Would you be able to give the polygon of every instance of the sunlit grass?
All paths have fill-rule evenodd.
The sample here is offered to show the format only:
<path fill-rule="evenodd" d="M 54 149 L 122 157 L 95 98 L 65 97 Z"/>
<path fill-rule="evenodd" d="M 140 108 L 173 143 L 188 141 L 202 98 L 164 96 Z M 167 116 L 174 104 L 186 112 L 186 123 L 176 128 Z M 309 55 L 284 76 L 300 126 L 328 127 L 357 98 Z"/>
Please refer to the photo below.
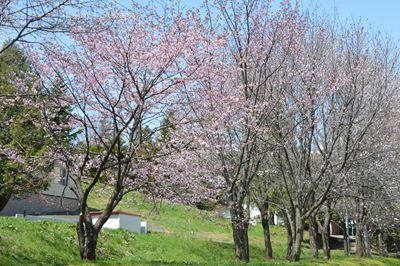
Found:
<path fill-rule="evenodd" d="M 158 213 L 154 212 L 152 203 L 143 201 L 139 196 L 125 198 L 118 208 L 142 215 L 143 219 L 155 224 L 163 229 L 164 233 L 137 234 L 121 230 L 110 230 L 104 229 L 100 235 L 97 252 L 98 260 L 94 263 L 82 262 L 79 258 L 79 253 L 74 224 L 46 222 L 36 222 L 4 217 L 0 218 L 0 265 L 166 265 L 243 265 L 234 259 L 233 246 L 229 221 L 218 217 L 213 213 L 182 205 L 175 205 L 164 203 Z M 332 260 L 327 261 L 311 259 L 309 250 L 303 247 L 302 260 L 298 263 L 288 263 L 285 258 L 286 250 L 286 236 L 284 228 L 277 226 L 272 226 L 271 231 L 275 259 L 271 261 L 264 261 L 262 227 L 258 225 L 249 229 L 251 261 L 250 265 L 338 265 L 342 266 L 369 265 L 400 265 L 400 260 L 393 258 L 382 258 L 360 259 L 353 257 L 344 257 L 342 251 L 336 250 L 332 252 Z M 97 194 L 89 200 L 92 207 L 101 208 L 106 200 L 104 194 Z"/>

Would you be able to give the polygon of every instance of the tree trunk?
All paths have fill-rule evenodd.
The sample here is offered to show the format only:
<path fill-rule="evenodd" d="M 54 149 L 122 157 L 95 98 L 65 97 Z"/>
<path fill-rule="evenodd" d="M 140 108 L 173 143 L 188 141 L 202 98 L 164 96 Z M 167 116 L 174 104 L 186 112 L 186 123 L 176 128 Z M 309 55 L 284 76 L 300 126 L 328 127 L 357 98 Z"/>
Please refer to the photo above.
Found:
<path fill-rule="evenodd" d="M 234 241 L 236 258 L 241 261 L 249 262 L 249 251 L 248 232 L 248 228 L 249 224 L 248 217 L 245 217 L 244 209 L 242 204 L 236 204 L 230 209 L 231 217 L 231 221 L 233 232 L 233 239 Z"/>
<path fill-rule="evenodd" d="M 330 251 L 331 251 L 330 246 L 330 236 L 331 232 L 330 231 L 331 219 L 332 217 L 330 205 L 329 204 L 326 210 L 325 211 L 324 216 L 324 221 L 322 233 L 323 251 L 324 255 L 324 259 L 329 259 L 331 258 Z"/>
<path fill-rule="evenodd" d="M 318 258 L 318 253 L 317 236 L 317 232 L 318 226 L 316 220 L 316 216 L 317 215 L 313 214 L 308 218 L 309 224 L 309 237 L 310 247 L 312 255 L 312 258 Z"/>
<path fill-rule="evenodd" d="M 371 255 L 371 245 L 370 241 L 369 232 L 366 224 L 363 229 L 364 238 L 365 252 L 365 256 L 370 257 L 371 257 L 372 253 Z"/>
<path fill-rule="evenodd" d="M 286 256 L 289 261 L 290 255 L 292 252 L 293 242 L 292 231 L 291 227 L 287 218 L 285 218 L 285 227 L 287 231 L 287 256 Z"/>
<path fill-rule="evenodd" d="M 290 249 L 290 253 L 288 259 L 291 261 L 298 261 L 300 260 L 301 250 L 301 246 L 303 238 L 304 230 L 304 221 L 302 218 L 301 213 L 299 208 L 296 208 L 294 213 L 294 217 L 289 217 L 289 222 L 291 227 L 292 235 L 292 246 Z"/>
<path fill-rule="evenodd" d="M 349 256 L 350 254 L 350 242 L 348 233 L 348 229 L 347 218 L 345 221 L 345 227 L 343 233 L 343 240 L 344 250 L 344 254 L 345 256 Z"/>
<path fill-rule="evenodd" d="M 319 219 L 315 219 L 321 232 L 322 238 L 323 249 L 324 259 L 330 259 L 330 230 L 332 214 L 331 207 L 331 202 L 328 200 L 325 205 L 323 209 L 324 216 L 323 217 L 323 223 L 321 223 Z"/>
<path fill-rule="evenodd" d="M 356 253 L 357 257 L 364 257 L 365 255 L 364 245 L 363 240 L 362 227 L 361 225 L 357 223 L 356 226 L 356 232 L 355 236 L 356 244 Z"/>
<path fill-rule="evenodd" d="M 267 201 L 260 206 L 259 207 L 261 215 L 261 219 L 263 228 L 264 237 L 265 251 L 265 255 L 267 259 L 272 259 L 273 257 L 273 252 L 270 235 L 270 230 L 269 226 L 270 222 L 269 211 L 269 205 Z"/>
<path fill-rule="evenodd" d="M 322 233 L 322 237 L 323 249 L 324 259 L 330 259 L 330 244 L 329 242 L 330 238 L 330 234 L 329 225 L 328 228 L 323 231 Z"/>
<path fill-rule="evenodd" d="M 269 225 L 275 225 L 274 216 L 275 216 L 275 212 L 269 212 Z"/>
<path fill-rule="evenodd" d="M 366 255 L 366 248 L 364 236 L 368 236 L 363 233 L 365 224 L 365 218 L 367 214 L 367 207 L 365 203 L 362 199 L 356 199 L 357 214 L 356 223 L 356 255 L 359 257 L 365 257 Z M 364 197 L 364 192 L 365 191 L 361 190 L 361 196 Z M 369 243 L 369 239 L 365 240 Z M 359 188 L 362 189 L 363 187 Z"/>
<path fill-rule="evenodd" d="M 343 236 L 344 250 L 344 254 L 345 256 L 349 256 L 350 254 L 350 247 L 349 230 L 349 223 L 347 207 L 346 206 L 345 212 L 344 229 Z"/>
<path fill-rule="evenodd" d="M 0 212 L 2 211 L 7 204 L 11 197 L 11 194 L 5 193 L 7 194 L 1 194 L 0 197 Z"/>
<path fill-rule="evenodd" d="M 387 242 L 387 235 L 385 231 L 383 230 L 379 230 L 378 235 L 378 241 L 379 251 L 379 255 L 383 257 L 387 257 L 388 255 Z"/>
<path fill-rule="evenodd" d="M 400 239 L 398 238 L 397 237 L 395 244 L 396 242 L 396 247 L 397 249 L 396 254 L 396 258 L 400 258 Z"/>
<path fill-rule="evenodd" d="M 81 215 L 77 224 L 77 232 L 79 244 L 80 252 L 81 259 L 88 260 L 96 260 L 96 249 L 98 236 L 98 232 L 95 228 L 92 222 L 91 217 L 87 214 Z"/>
<path fill-rule="evenodd" d="M 301 245 L 303 238 L 304 229 L 303 226 L 298 226 L 296 229 L 296 233 L 293 235 L 295 236 L 294 238 L 293 245 L 291 251 L 291 253 L 289 259 L 291 261 L 298 261 L 300 260 L 301 250 Z"/>

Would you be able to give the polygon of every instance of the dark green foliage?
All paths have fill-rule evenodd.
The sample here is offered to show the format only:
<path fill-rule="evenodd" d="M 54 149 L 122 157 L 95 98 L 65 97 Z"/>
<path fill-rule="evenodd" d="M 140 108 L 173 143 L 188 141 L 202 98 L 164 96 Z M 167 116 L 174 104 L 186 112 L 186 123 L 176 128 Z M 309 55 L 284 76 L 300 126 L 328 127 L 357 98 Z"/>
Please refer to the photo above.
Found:
<path fill-rule="evenodd" d="M 51 168 L 51 162 L 47 159 L 48 148 L 50 145 L 50 139 L 46 134 L 44 128 L 39 125 L 39 122 L 42 117 L 40 110 L 34 104 L 35 100 L 33 95 L 27 95 L 26 89 L 33 86 L 34 76 L 31 70 L 27 59 L 22 50 L 16 46 L 12 46 L 0 55 L 0 143 L 0 147 L 8 152 L 0 152 L 0 198 L 6 199 L 12 194 L 19 194 L 44 188 L 47 184 L 47 180 L 43 177 Z M 30 99 L 33 104 L 27 104 L 24 100 L 28 97 L 33 97 Z M 23 83 L 26 87 L 22 89 L 20 87 Z"/>
<path fill-rule="evenodd" d="M 196 202 L 196 207 L 201 210 L 206 210 L 210 211 L 215 209 L 217 207 L 217 203 L 215 201 L 207 200 L 203 200 L 201 201 L 197 203 Z"/>
<path fill-rule="evenodd" d="M 164 142 L 168 141 L 170 139 L 171 133 L 175 128 L 174 123 L 174 116 L 172 112 L 169 112 L 164 118 L 161 124 L 159 134 L 159 141 Z"/>

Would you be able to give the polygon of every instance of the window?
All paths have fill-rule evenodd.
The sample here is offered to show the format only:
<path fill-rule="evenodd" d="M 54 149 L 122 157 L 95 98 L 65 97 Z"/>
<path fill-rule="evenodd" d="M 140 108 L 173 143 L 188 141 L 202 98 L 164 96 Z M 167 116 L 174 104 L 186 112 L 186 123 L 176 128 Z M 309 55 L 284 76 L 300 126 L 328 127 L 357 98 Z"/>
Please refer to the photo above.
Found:
<path fill-rule="evenodd" d="M 67 170 L 63 167 L 61 168 L 60 169 L 60 179 L 59 183 L 66 186 L 67 184 Z"/>

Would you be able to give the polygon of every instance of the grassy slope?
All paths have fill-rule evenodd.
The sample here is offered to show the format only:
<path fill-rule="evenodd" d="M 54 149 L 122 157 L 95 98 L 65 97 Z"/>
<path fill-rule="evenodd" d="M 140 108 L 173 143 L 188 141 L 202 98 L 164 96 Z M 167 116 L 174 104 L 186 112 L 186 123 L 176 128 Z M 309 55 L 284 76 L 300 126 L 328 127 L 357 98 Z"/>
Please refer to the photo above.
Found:
<path fill-rule="evenodd" d="M 153 205 L 131 197 L 125 199 L 118 208 L 123 210 L 141 214 L 144 219 L 163 228 L 166 233 L 153 233 L 145 235 L 131 233 L 121 230 L 103 230 L 101 234 L 98 249 L 99 260 L 95 264 L 104 265 L 187 265 L 230 265 L 237 264 L 233 257 L 233 248 L 229 223 L 225 220 L 216 217 L 212 214 L 182 205 L 172 205 L 164 204 L 158 214 L 151 212 Z M 33 222 L 12 218 L 0 218 L 0 265 L 83 265 L 79 258 L 76 236 L 73 224 L 45 222 Z M 333 251 L 333 259 L 328 262 L 321 260 L 313 260 L 309 258 L 309 250 L 304 247 L 302 262 L 289 265 L 400 265 L 400 260 L 392 258 L 385 259 L 381 258 L 366 259 L 344 258 L 339 251 Z M 251 265 L 266 265 L 263 256 L 263 243 L 261 227 L 259 225 L 250 229 L 249 236 L 251 244 Z M 272 227 L 272 237 L 276 259 L 270 261 L 267 265 L 287 265 L 285 258 L 285 246 L 286 236 L 282 227 Z M 100 194 L 90 200 L 92 206 L 100 208 L 105 201 Z"/>

